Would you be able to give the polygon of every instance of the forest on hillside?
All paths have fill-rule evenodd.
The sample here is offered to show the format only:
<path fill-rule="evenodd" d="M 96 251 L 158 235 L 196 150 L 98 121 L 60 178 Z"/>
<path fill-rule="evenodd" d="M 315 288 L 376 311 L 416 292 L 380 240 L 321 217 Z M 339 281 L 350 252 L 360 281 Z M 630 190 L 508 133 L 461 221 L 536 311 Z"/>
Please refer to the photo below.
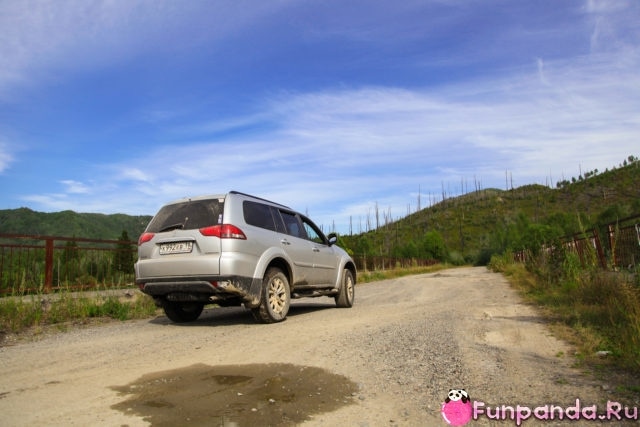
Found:
<path fill-rule="evenodd" d="M 640 215 L 640 160 L 634 156 L 630 156 L 618 166 L 604 171 L 587 171 L 576 178 L 559 182 L 555 188 L 533 184 L 506 190 L 477 188 L 473 191 L 463 195 L 449 198 L 444 194 L 439 202 L 396 221 L 381 221 L 375 217 L 366 221 L 376 223 L 377 227 L 359 234 L 341 236 L 341 244 L 355 256 L 389 256 L 405 258 L 432 258 L 457 264 L 470 263 L 485 264 L 493 254 L 539 248 L 546 242 L 595 228 L 604 236 L 603 226 Z"/>
<path fill-rule="evenodd" d="M 16 234 L 50 236 L 74 237 L 94 239 L 103 239 L 118 240 L 124 230 L 132 239 L 136 239 L 143 232 L 152 216 L 133 216 L 122 214 L 114 214 L 78 213 L 68 210 L 59 212 L 47 213 L 34 211 L 28 208 L 18 208 L 20 209 L 0 210 L 0 234 Z"/>

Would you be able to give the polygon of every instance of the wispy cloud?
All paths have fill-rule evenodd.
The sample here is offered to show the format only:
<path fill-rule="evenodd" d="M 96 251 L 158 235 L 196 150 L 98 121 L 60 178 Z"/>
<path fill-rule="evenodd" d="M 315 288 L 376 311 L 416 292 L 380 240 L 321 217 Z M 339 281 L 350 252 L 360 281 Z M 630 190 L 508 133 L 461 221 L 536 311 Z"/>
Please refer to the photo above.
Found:
<path fill-rule="evenodd" d="M 0 142 L 0 174 L 4 172 L 10 165 L 14 159 L 13 155 L 11 153 L 7 147 L 8 146 L 4 143 Z"/>
<path fill-rule="evenodd" d="M 99 1 L 46 1 L 26 0 L 22 1 L 8 1 L 0 3 L 0 44 L 2 51 L 0 58 L 0 101 L 14 85 L 32 84 L 56 78 L 50 70 L 73 72 L 115 65 L 135 58 L 142 52 L 164 51 L 169 53 L 200 46 L 205 43 L 222 44 L 231 36 L 277 10 L 288 2 L 262 4 L 249 1 L 221 2 L 195 2 L 179 3 L 161 0 Z"/>
<path fill-rule="evenodd" d="M 637 149 L 637 137 L 640 133 L 640 87 L 639 62 L 616 67 L 616 58 L 586 57 L 571 61 L 544 61 L 544 82 L 540 80 L 540 61 L 532 60 L 530 69 L 506 78 L 485 79 L 435 90 L 380 87 L 346 88 L 306 93 L 283 93 L 262 104 L 261 121 L 268 120 L 270 129 L 257 136 L 240 134 L 220 140 L 217 129 L 195 123 L 189 127 L 198 139 L 190 142 L 188 131 L 180 145 L 164 145 L 149 150 L 144 157 L 92 170 L 100 174 L 94 180 L 112 184 L 113 188 L 102 188 L 104 203 L 100 208 L 109 211 L 120 209 L 137 213 L 150 213 L 164 201 L 178 197 L 236 189 L 259 194 L 315 212 L 326 225 L 335 219 L 344 224 L 348 220 L 345 216 L 376 202 L 382 207 L 391 206 L 396 216 L 406 213 L 408 203 L 415 203 L 414 193 L 420 186 L 424 193 L 440 194 L 443 184 L 458 189 L 459 181 L 477 179 L 487 186 L 503 187 L 505 170 L 510 170 L 517 185 L 546 181 L 550 174 L 557 179 L 577 173 L 578 167 L 593 168 L 614 165 Z M 66 179 L 64 196 L 40 195 L 40 202 L 59 207 L 61 199 L 84 206 L 75 196 L 92 193 L 86 184 Z M 115 196 L 124 193 L 141 201 L 132 204 Z M 235 123 L 251 123 L 253 118 L 237 117 Z M 343 207 L 336 213 L 334 203 Z"/>
<path fill-rule="evenodd" d="M 52 2 L 27 0 L 0 3 L 0 108 L 10 103 L 20 87 L 54 87 L 54 78 L 81 95 L 68 101 L 66 91 L 34 113 L 15 113 L 24 123 L 0 149 L 0 174 L 22 159 L 15 150 L 31 137 L 35 146 L 47 146 L 52 134 L 60 136 L 60 157 L 82 143 L 88 154 L 74 153 L 87 167 L 64 164 L 22 193 L 36 208 L 151 214 L 168 199 L 235 189 L 261 195 L 309 212 L 323 224 L 345 224 L 350 216 L 365 214 L 376 203 L 396 216 L 405 214 L 419 187 L 424 194 L 440 194 L 443 187 L 459 193 L 462 181 L 478 179 L 484 187 L 504 187 L 505 170 L 511 171 L 516 186 L 577 174 L 578 168 L 605 168 L 636 152 L 640 125 L 640 31 L 636 22 L 640 3 L 592 1 L 536 4 L 514 2 L 478 4 L 463 1 L 391 2 L 387 1 L 337 2 L 188 2 L 137 0 L 120 2 Z M 129 91 L 105 101 L 102 97 L 123 79 Z M 60 108 L 65 122 L 48 115 Z M 81 87 L 73 86 L 76 75 L 84 78 Z M 85 116 L 101 125 L 85 125 Z"/>
<path fill-rule="evenodd" d="M 66 188 L 66 194 L 90 194 L 91 192 L 89 187 L 84 183 L 73 180 L 62 180 L 61 182 Z"/>

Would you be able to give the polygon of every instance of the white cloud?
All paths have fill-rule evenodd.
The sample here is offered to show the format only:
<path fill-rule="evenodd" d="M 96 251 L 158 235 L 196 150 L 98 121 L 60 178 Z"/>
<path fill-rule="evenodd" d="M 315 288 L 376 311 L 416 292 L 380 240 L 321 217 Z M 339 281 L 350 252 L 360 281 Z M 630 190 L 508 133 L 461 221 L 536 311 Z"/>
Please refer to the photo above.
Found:
<path fill-rule="evenodd" d="M 527 68 L 503 68 L 499 77 L 479 76 L 475 79 L 429 87 L 403 86 L 401 81 L 387 86 L 366 85 L 284 91 L 252 106 L 250 113 L 213 120 L 209 117 L 189 122 L 190 110 L 201 106 L 167 104 L 148 108 L 142 118 L 163 125 L 162 132 L 170 134 L 174 143 L 139 148 L 142 155 L 106 165 L 95 164 L 85 176 L 70 176 L 62 182 L 64 190 L 24 198 L 49 209 L 66 209 L 151 214 L 165 201 L 184 196 L 212 193 L 233 189 L 253 193 L 305 210 L 326 227 L 334 220 L 345 225 L 349 216 L 363 215 L 377 202 L 381 210 L 391 207 L 394 218 L 405 214 L 409 203 L 415 208 L 418 187 L 424 195 L 440 195 L 442 185 L 458 193 L 461 181 L 478 179 L 484 188 L 494 186 L 504 188 L 505 170 L 512 171 L 516 185 L 543 182 L 548 176 L 577 175 L 578 164 L 587 169 L 611 167 L 635 152 L 640 134 L 640 44 L 628 43 L 639 39 L 635 14 L 609 7 L 610 2 L 587 2 L 584 9 L 589 25 L 583 26 L 585 45 L 591 39 L 591 52 L 584 48 L 583 56 L 568 54 L 563 59 L 533 53 Z M 145 49 L 171 49 L 173 43 L 198 43 L 204 38 L 222 40 L 287 3 L 259 7 L 236 2 L 220 3 L 204 17 L 193 4 L 148 1 L 58 4 L 58 2 L 3 2 L 0 15 L 0 46 L 7 55 L 0 58 L 0 95 L 4 84 L 19 78 L 28 79 L 34 69 L 63 68 L 70 57 L 79 57 L 73 66 L 82 68 L 120 61 Z M 10 153 L 0 144 L 0 173 L 13 161 Z M 172 41 L 172 35 L 184 30 L 188 36 Z M 376 37 L 365 33 L 353 34 L 354 38 Z M 349 27 L 338 25 L 333 35 Z M 454 62 L 468 59 L 452 56 Z"/>
<path fill-rule="evenodd" d="M 510 172 L 516 186 L 577 175 L 578 168 L 605 170 L 635 152 L 640 131 L 640 79 L 638 58 L 597 55 L 570 61 L 544 60 L 544 83 L 540 79 L 540 61 L 532 60 L 531 68 L 509 78 L 485 79 L 435 90 L 380 87 L 348 88 L 306 93 L 284 93 L 262 104 L 258 122 L 252 117 L 237 117 L 228 123 L 268 122 L 270 130 L 221 140 L 216 127 L 196 123 L 179 127 L 184 139 L 180 144 L 150 148 L 143 157 L 92 169 L 91 183 L 102 182 L 101 188 L 78 179 L 65 180 L 67 193 L 30 198 L 48 206 L 78 210 L 90 207 L 103 212 L 153 213 L 163 202 L 188 195 L 216 193 L 234 189 L 270 198 L 308 212 L 326 228 L 335 220 L 343 230 L 350 217 L 364 217 L 377 201 L 381 210 L 391 209 L 393 218 L 406 214 L 408 203 L 415 210 L 417 189 L 422 188 L 424 208 L 430 197 L 439 198 L 443 185 L 448 194 L 460 194 L 464 182 L 479 181 L 483 188 L 493 187 L 504 188 L 506 170 Z M 189 131 L 198 136 L 197 143 L 190 140 Z"/>
<path fill-rule="evenodd" d="M 127 167 L 118 168 L 115 173 L 114 177 L 116 181 L 133 181 L 148 182 L 152 180 L 151 175 L 147 172 L 143 171 L 139 168 L 131 166 L 125 166 Z"/>
<path fill-rule="evenodd" d="M 97 1 L 10 0 L 0 3 L 0 101 L 14 85 L 32 84 L 54 78 L 62 70 L 82 70 L 116 64 L 135 57 L 139 54 L 162 50 L 172 52 L 200 45 L 207 42 L 214 46 L 222 44 L 230 37 L 259 20 L 285 6 L 287 2 L 273 3 L 258 3 L 250 1 L 218 2 L 177 2 L 160 0 Z"/>
<path fill-rule="evenodd" d="M 91 192 L 90 187 L 83 183 L 73 180 L 63 180 L 59 182 L 66 187 L 66 194 L 90 194 Z"/>
<path fill-rule="evenodd" d="M 0 174 L 2 173 L 9 168 L 11 163 L 15 160 L 13 156 L 7 148 L 6 146 L 7 145 L 0 142 Z"/>

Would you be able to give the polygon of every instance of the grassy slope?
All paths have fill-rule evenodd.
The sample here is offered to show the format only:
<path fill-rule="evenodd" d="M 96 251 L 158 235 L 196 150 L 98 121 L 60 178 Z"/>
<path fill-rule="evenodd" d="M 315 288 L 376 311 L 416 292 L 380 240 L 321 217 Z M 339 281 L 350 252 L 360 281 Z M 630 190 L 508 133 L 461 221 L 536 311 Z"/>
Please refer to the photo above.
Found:
<path fill-rule="evenodd" d="M 357 254 L 358 239 L 367 238 L 376 255 L 388 255 L 395 245 L 401 245 L 420 238 L 426 231 L 435 230 L 442 234 L 450 251 L 456 251 L 471 260 L 490 244 L 494 236 L 504 230 L 507 224 L 515 222 L 521 214 L 530 222 L 557 224 L 567 235 L 579 231 L 581 227 L 590 228 L 596 225 L 632 215 L 640 214 L 640 161 L 583 179 L 557 189 L 539 185 L 527 185 L 510 190 L 486 189 L 447 199 L 388 225 L 356 236 L 344 236 L 345 244 Z"/>

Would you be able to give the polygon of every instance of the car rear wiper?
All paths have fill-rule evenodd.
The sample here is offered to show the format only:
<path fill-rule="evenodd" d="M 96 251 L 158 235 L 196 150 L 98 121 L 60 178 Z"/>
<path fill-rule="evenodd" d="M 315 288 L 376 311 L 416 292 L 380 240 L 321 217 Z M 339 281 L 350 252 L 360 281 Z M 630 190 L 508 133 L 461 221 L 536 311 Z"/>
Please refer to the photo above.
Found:
<path fill-rule="evenodd" d="M 159 232 L 164 232 L 173 230 L 178 229 L 184 229 L 189 219 L 190 218 L 186 217 L 182 223 L 176 223 L 166 226 L 159 230 Z"/>
<path fill-rule="evenodd" d="M 177 224 L 172 224 L 162 228 L 162 229 L 159 230 L 159 232 L 165 232 L 177 229 L 183 229 L 184 227 L 184 223 L 175 223 Z"/>

